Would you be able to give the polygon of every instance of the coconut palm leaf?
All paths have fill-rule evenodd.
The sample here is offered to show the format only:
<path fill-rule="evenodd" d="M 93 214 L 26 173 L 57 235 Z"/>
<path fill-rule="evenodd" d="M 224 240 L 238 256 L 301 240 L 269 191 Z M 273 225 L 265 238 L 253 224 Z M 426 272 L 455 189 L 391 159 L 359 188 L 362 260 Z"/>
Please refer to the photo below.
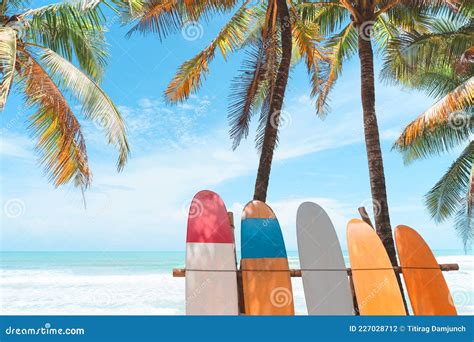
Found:
<path fill-rule="evenodd" d="M 80 66 L 87 74 L 96 79 L 102 76 L 108 54 L 104 36 L 103 25 L 105 22 L 105 18 L 98 7 L 96 1 L 81 1 L 79 2 L 55 4 L 42 7 L 38 9 L 29 10 L 18 16 L 20 17 L 26 41 L 46 47 L 54 51 L 70 61 L 77 60 Z"/>
<path fill-rule="evenodd" d="M 456 146 L 461 142 L 466 140 L 473 131 L 473 117 L 469 110 L 474 104 L 474 77 L 471 77 L 463 84 L 456 88 L 453 92 L 449 93 L 423 114 L 407 126 L 402 134 L 395 143 L 395 147 L 404 153 L 407 162 L 420 158 L 426 157 L 432 154 L 438 154 L 449 150 Z"/>
<path fill-rule="evenodd" d="M 141 7 L 135 17 L 138 21 L 128 33 L 128 36 L 136 32 L 144 33 L 151 32 L 158 34 L 161 39 L 181 28 L 186 21 L 197 21 L 203 17 L 207 19 L 209 15 L 229 11 L 237 4 L 237 0 L 203 0 L 191 1 L 169 0 L 152 0 L 143 2 Z"/>
<path fill-rule="evenodd" d="M 182 25 L 184 16 L 178 0 L 154 0 L 150 1 L 144 2 L 141 8 L 139 9 L 140 13 L 135 15 L 138 17 L 138 21 L 127 34 L 129 36 L 136 32 L 144 33 L 151 32 L 158 34 L 160 38 L 167 36 L 169 33 L 174 32 Z"/>
<path fill-rule="evenodd" d="M 265 66 L 265 51 L 261 40 L 252 49 L 247 51 L 247 57 L 244 61 L 239 75 L 232 82 L 229 108 L 228 113 L 228 117 L 230 125 L 230 136 L 233 141 L 233 149 L 237 148 L 243 138 L 248 136 L 250 122 L 252 117 L 260 107 L 260 99 L 259 94 L 266 92 L 266 82 L 265 77 L 266 73 Z"/>
<path fill-rule="evenodd" d="M 16 32 L 12 29 L 8 27 L 0 27 L 0 70 L 1 74 L 0 79 L 0 110 L 3 110 L 4 106 L 10 90 L 15 70 L 16 58 Z"/>
<path fill-rule="evenodd" d="M 129 152 L 129 148 L 125 132 L 125 126 L 118 110 L 110 99 L 98 85 L 90 78 L 79 70 L 71 63 L 53 51 L 45 48 L 34 46 L 35 49 L 38 50 L 41 57 L 41 63 L 45 65 L 53 79 L 58 79 L 59 84 L 73 94 L 81 103 L 84 116 L 103 128 L 107 136 L 109 143 L 114 145 L 119 150 L 119 155 L 117 163 L 117 167 L 119 171 L 123 168 L 127 160 Z"/>
<path fill-rule="evenodd" d="M 0 30 L 0 108 L 4 105 L 13 81 L 16 81 L 16 88 L 24 95 L 26 104 L 35 110 L 30 119 L 29 129 L 37 141 L 36 147 L 40 155 L 40 161 L 53 184 L 58 186 L 71 182 L 83 189 L 87 188 L 91 181 L 91 173 L 88 164 L 86 147 L 80 125 L 71 108 L 63 91 L 74 97 L 82 107 L 85 117 L 96 121 L 97 125 L 102 125 L 110 143 L 116 145 L 119 150 L 118 169 L 122 169 L 127 159 L 129 151 L 125 133 L 125 128 L 119 113 L 113 103 L 98 85 L 106 61 L 107 53 L 103 26 L 105 19 L 98 6 L 101 1 L 90 0 L 52 4 L 38 8 L 26 10 L 21 8 L 22 2 L 13 0 L 0 2 L 3 24 Z M 80 66 L 75 67 L 73 62 Z"/>
<path fill-rule="evenodd" d="M 84 189 L 91 183 L 91 173 L 88 165 L 86 147 L 79 123 L 75 117 L 65 98 L 58 87 L 45 70 L 27 50 L 21 50 L 21 62 L 18 69 L 22 79 L 21 83 L 25 96 L 25 101 L 30 106 L 38 109 L 30 118 L 30 129 L 37 140 L 36 148 L 41 154 L 40 163 L 45 166 L 45 171 L 56 187 L 73 180 L 76 185 Z"/>
<path fill-rule="evenodd" d="M 4 0 L 0 1 L 0 13 L 4 14 L 9 13 L 13 10 L 16 9 L 21 8 L 24 4 L 25 6 L 25 1 L 23 0 Z"/>
<path fill-rule="evenodd" d="M 292 6 L 290 12 L 293 25 L 292 26 L 292 34 L 296 49 L 301 57 L 304 59 L 308 74 L 310 77 L 312 89 L 311 92 L 311 97 L 314 97 L 320 93 L 322 84 L 321 75 L 321 67 L 320 63 L 327 60 L 326 52 L 319 48 L 322 38 L 319 33 L 319 26 L 315 23 L 308 20 L 303 20 L 298 13 L 296 8 Z"/>
<path fill-rule="evenodd" d="M 440 222 L 453 215 L 461 204 L 466 202 L 466 195 L 470 189 L 471 169 L 472 171 L 474 156 L 474 142 L 471 142 L 465 149 L 444 175 L 428 193 L 426 196 L 426 204 L 429 211 L 435 221 Z"/>
<path fill-rule="evenodd" d="M 214 58 L 216 50 L 218 47 L 224 59 L 242 45 L 245 39 L 245 33 L 249 24 L 252 8 L 246 8 L 247 3 L 246 1 L 222 29 L 214 40 L 204 49 L 194 57 L 181 65 L 176 75 L 170 82 L 165 92 L 167 100 L 171 102 L 179 102 L 188 98 L 190 94 L 194 92 L 201 86 L 202 80 L 209 71 L 208 65 Z"/>
<path fill-rule="evenodd" d="M 473 213 L 474 201 L 474 167 L 471 167 L 471 171 L 466 198 L 461 204 L 455 216 L 455 229 L 461 239 L 463 243 L 465 252 L 466 252 L 472 248 L 472 242 L 474 239 L 474 217 Z"/>
<path fill-rule="evenodd" d="M 329 35 L 340 30 L 347 25 L 350 20 L 349 12 L 346 9 L 339 1 L 331 1 L 322 1 L 298 4 L 295 6 L 302 20 L 311 22 L 319 26 L 321 35 Z"/>
<path fill-rule="evenodd" d="M 472 242 L 474 239 L 474 218 L 472 214 L 468 212 L 467 206 L 467 202 L 463 201 L 459 207 L 455 215 L 455 223 L 454 228 L 457 234 L 463 243 L 465 253 L 472 248 Z"/>
<path fill-rule="evenodd" d="M 445 73 L 449 72 L 458 61 L 459 57 L 468 49 L 474 45 L 474 25 L 465 18 L 458 19 L 456 23 L 443 18 L 438 18 L 430 21 L 431 28 L 430 31 L 421 33 L 417 31 L 411 32 L 406 32 L 391 40 L 387 50 L 388 52 L 385 58 L 382 73 L 383 78 L 386 80 L 394 79 L 399 81 L 406 85 L 413 87 L 420 86 L 417 82 L 423 74 L 436 72 Z"/>
<path fill-rule="evenodd" d="M 353 56 L 357 51 L 358 44 L 357 39 L 357 32 L 352 23 L 350 23 L 338 34 L 329 40 L 327 46 L 330 52 L 330 61 L 328 74 L 325 83 L 320 92 L 316 103 L 317 111 L 321 115 L 325 115 L 329 109 L 327 103 L 329 94 L 340 74 L 342 70 L 343 62 Z"/>
<path fill-rule="evenodd" d="M 379 16 L 377 18 L 373 27 L 373 39 L 377 47 L 379 52 L 381 52 L 386 48 L 390 41 L 394 39 L 397 35 L 399 31 L 399 26 L 394 24 L 385 12 Z"/>

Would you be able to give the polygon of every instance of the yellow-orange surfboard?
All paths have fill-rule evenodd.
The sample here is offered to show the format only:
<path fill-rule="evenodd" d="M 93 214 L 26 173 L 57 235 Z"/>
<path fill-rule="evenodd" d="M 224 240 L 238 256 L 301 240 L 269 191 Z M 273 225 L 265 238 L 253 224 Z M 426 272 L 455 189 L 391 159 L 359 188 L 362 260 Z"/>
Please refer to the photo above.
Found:
<path fill-rule="evenodd" d="M 250 201 L 243 210 L 241 228 L 241 249 L 242 257 L 241 261 L 242 281 L 245 311 L 245 315 L 294 315 L 294 307 L 291 281 L 287 256 L 282 234 L 278 221 L 271 208 L 261 201 Z"/>
<path fill-rule="evenodd" d="M 394 271 L 385 249 L 380 239 L 374 230 L 366 223 L 358 219 L 351 219 L 347 226 L 347 237 L 350 261 L 352 269 L 352 276 L 360 315 L 406 315 L 404 304 Z"/>
<path fill-rule="evenodd" d="M 403 276 L 413 311 L 414 315 L 458 315 L 452 299 L 450 292 L 443 275 L 435 258 L 431 250 L 422 237 L 414 230 L 408 226 L 398 225 L 395 231 L 395 239 Z"/>

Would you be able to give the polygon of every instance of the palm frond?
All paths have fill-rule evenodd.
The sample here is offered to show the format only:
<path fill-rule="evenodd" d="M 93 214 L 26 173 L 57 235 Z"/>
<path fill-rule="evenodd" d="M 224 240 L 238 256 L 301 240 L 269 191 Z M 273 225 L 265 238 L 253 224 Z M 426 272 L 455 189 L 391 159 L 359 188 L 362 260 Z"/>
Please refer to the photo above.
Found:
<path fill-rule="evenodd" d="M 166 98 L 171 102 L 179 102 L 188 98 L 190 94 L 197 90 L 201 85 L 203 79 L 209 71 L 208 65 L 214 58 L 216 49 L 218 48 L 225 60 L 229 54 L 233 52 L 241 46 L 245 39 L 245 35 L 253 8 L 246 8 L 247 3 L 246 1 L 222 29 L 214 40 L 209 45 L 193 58 L 183 63 L 174 77 L 170 82 L 165 92 Z"/>
<path fill-rule="evenodd" d="M 389 42 L 397 36 L 399 28 L 388 18 L 386 14 L 382 14 L 384 15 L 378 16 L 373 27 L 373 41 L 375 42 L 379 52 L 383 50 L 388 46 Z"/>
<path fill-rule="evenodd" d="M 473 24 L 466 20 L 456 23 L 443 18 L 436 18 L 431 21 L 429 31 L 420 33 L 416 31 L 406 32 L 391 40 L 384 61 L 384 67 L 382 73 L 384 78 L 388 79 L 392 78 L 410 86 L 417 86 L 413 79 L 413 75 L 418 75 L 423 73 L 432 72 L 439 70 L 444 70 L 451 67 L 457 63 L 461 55 L 474 44 L 474 28 Z"/>
<path fill-rule="evenodd" d="M 350 12 L 338 1 L 333 1 L 327 0 L 322 2 L 310 3 L 304 3 L 296 5 L 295 6 L 301 18 L 305 22 L 311 22 L 317 25 L 321 33 L 326 36 L 338 31 L 348 24 L 347 23 L 350 19 Z"/>
<path fill-rule="evenodd" d="M 184 20 L 185 16 L 183 9 L 178 0 L 154 0 L 150 1 L 144 2 L 139 14 L 135 15 L 138 17 L 138 22 L 131 28 L 127 34 L 129 36 L 135 32 L 139 32 L 145 34 L 150 32 L 158 34 L 159 38 L 161 39 L 174 32 L 180 28 Z"/>
<path fill-rule="evenodd" d="M 19 16 L 20 20 L 24 28 L 24 40 L 47 48 L 54 51 L 70 61 L 77 61 L 80 67 L 89 75 L 95 79 L 99 79 L 102 75 L 107 61 L 108 54 L 104 34 L 103 24 L 105 24 L 105 18 L 97 5 L 98 1 L 78 1 L 78 2 L 54 4 L 27 11 Z"/>
<path fill-rule="evenodd" d="M 250 121 L 252 117 L 259 108 L 259 94 L 265 90 L 265 77 L 266 73 L 265 66 L 265 51 L 261 39 L 253 48 L 247 51 L 247 58 L 243 61 L 243 66 L 238 76 L 234 78 L 231 87 L 230 103 L 228 113 L 228 117 L 230 125 L 230 137 L 233 141 L 233 149 L 237 148 L 243 138 L 248 136 Z"/>
<path fill-rule="evenodd" d="M 455 222 L 454 227 L 457 234 L 461 239 L 464 247 L 464 251 L 466 252 L 472 248 L 472 242 L 474 239 L 474 216 L 469 211 L 467 207 L 467 203 L 463 201 L 460 205 L 455 215 Z"/>
<path fill-rule="evenodd" d="M 384 17 L 386 22 L 397 28 L 406 32 L 415 31 L 423 32 L 426 28 L 430 20 L 433 16 L 429 12 L 432 7 L 428 6 L 421 6 L 421 7 L 408 3 L 399 3 L 388 10 L 377 14 L 375 18 Z M 443 9 L 447 9 L 444 6 Z"/>
<path fill-rule="evenodd" d="M 311 97 L 314 97 L 320 94 L 322 85 L 321 63 L 329 61 L 326 55 L 326 51 L 322 51 L 319 47 L 322 40 L 318 25 L 310 21 L 303 21 L 297 11 L 294 7 L 291 7 L 292 31 L 293 39 L 300 56 L 305 60 L 307 71 L 310 77 L 312 89 L 311 90 Z"/>
<path fill-rule="evenodd" d="M 224 13 L 234 8 L 238 0 L 198 0 L 190 1 L 168 0 L 151 0 L 143 3 L 135 17 L 138 21 L 128 33 L 129 37 L 133 33 L 138 31 L 144 34 L 150 32 L 158 34 L 161 39 L 181 28 L 186 21 L 197 21 L 204 17 L 207 20 L 209 16 L 218 13 Z"/>
<path fill-rule="evenodd" d="M 23 0 L 2 0 L 0 3 L 0 12 L 3 16 L 4 15 L 8 13 L 12 13 L 19 12 L 16 10 L 21 10 L 24 5 L 25 7 L 25 1 Z"/>
<path fill-rule="evenodd" d="M 136 19 L 144 13 L 145 7 L 148 2 L 141 0 L 111 0 L 111 4 L 114 4 L 113 9 L 121 18 L 123 23 L 128 22 Z"/>
<path fill-rule="evenodd" d="M 38 141 L 36 147 L 41 155 L 40 162 L 45 167 L 45 171 L 56 187 L 72 181 L 83 189 L 89 185 L 91 180 L 91 173 L 89 169 L 85 142 L 81 130 L 80 125 L 59 88 L 42 67 L 26 50 L 21 50 L 22 58 L 18 69 L 21 76 L 26 102 L 29 106 L 37 108 L 37 112 L 30 117 L 31 124 L 29 128 Z"/>
<path fill-rule="evenodd" d="M 41 57 L 41 61 L 49 71 L 52 78 L 57 78 L 60 85 L 71 92 L 81 103 L 84 116 L 102 127 L 108 138 L 108 142 L 116 147 L 119 151 L 119 155 L 117 163 L 117 167 L 119 171 L 123 168 L 127 160 L 129 153 L 129 148 L 126 136 L 125 126 L 119 111 L 111 100 L 97 84 L 68 61 L 51 50 L 42 48 L 35 47 L 40 51 Z"/>
<path fill-rule="evenodd" d="M 331 39 L 329 41 L 327 46 L 330 52 L 329 58 L 330 56 L 329 68 L 325 83 L 321 90 L 316 103 L 317 111 L 323 115 L 328 111 L 328 107 L 327 100 L 330 92 L 342 70 L 343 63 L 357 52 L 358 45 L 357 36 L 357 32 L 351 22 L 338 34 Z"/>
<path fill-rule="evenodd" d="M 470 178 L 474 157 L 474 142 L 471 142 L 443 176 L 428 193 L 425 198 L 427 207 L 432 216 L 437 222 L 441 222 L 456 213 L 457 210 L 461 204 L 466 202 L 466 195 L 470 189 Z"/>
<path fill-rule="evenodd" d="M 468 112 L 470 107 L 474 105 L 474 77 L 472 77 L 463 84 L 458 87 L 439 101 L 419 117 L 407 126 L 401 135 L 397 140 L 394 147 L 398 149 L 404 153 L 407 162 L 430 155 L 447 151 L 469 137 L 473 130 L 473 114 Z"/>
<path fill-rule="evenodd" d="M 15 70 L 16 58 L 16 40 L 17 38 L 15 30 L 8 27 L 1 27 L 0 30 L 0 98 L 0 110 L 3 110 L 9 93 L 11 88 L 13 78 Z"/>

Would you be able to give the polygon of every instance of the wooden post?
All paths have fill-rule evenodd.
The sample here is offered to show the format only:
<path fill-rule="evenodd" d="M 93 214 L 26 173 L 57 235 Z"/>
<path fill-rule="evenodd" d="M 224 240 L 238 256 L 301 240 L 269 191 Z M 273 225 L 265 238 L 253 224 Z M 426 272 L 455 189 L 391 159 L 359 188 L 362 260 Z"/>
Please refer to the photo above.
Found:
<path fill-rule="evenodd" d="M 359 206 L 358 211 L 361 217 L 361 219 L 374 229 L 374 225 L 373 225 L 369 215 L 366 210 L 365 207 L 360 207 Z"/>
<path fill-rule="evenodd" d="M 352 274 L 352 272 L 348 272 L 348 275 L 350 287 L 352 295 L 354 311 L 355 315 L 360 315 L 358 304 L 356 296 L 355 291 Z"/>

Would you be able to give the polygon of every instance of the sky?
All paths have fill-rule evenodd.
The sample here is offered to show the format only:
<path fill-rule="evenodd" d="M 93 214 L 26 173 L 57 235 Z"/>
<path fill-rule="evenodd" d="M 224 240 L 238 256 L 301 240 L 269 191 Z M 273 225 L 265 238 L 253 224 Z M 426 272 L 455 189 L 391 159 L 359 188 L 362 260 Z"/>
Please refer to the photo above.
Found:
<path fill-rule="evenodd" d="M 2 211 L 0 235 L 2 251 L 165 251 L 184 250 L 188 207 L 194 194 L 203 189 L 209 189 L 221 194 L 228 209 L 235 214 L 237 245 L 240 240 L 240 217 L 243 206 L 252 198 L 258 160 L 253 140 L 256 126 L 252 125 L 248 139 L 234 152 L 228 133 L 227 110 L 230 82 L 237 75 L 244 53 L 234 54 L 226 61 L 218 54 L 210 66 L 211 71 L 200 90 L 186 102 L 178 105 L 164 103 L 163 91 L 181 63 L 188 59 L 209 43 L 225 21 L 225 17 L 215 17 L 210 22 L 188 27 L 160 42 L 157 36 L 136 34 L 127 39 L 125 35 L 130 26 L 124 27 L 108 13 L 108 38 L 110 57 L 102 87 L 118 106 L 125 120 L 131 149 L 131 157 L 121 174 L 116 172 L 117 152 L 109 146 L 99 125 L 80 119 L 86 139 L 93 176 L 92 185 L 85 194 L 87 208 L 83 207 L 81 191 L 71 186 L 54 188 L 43 173 L 27 129 L 30 111 L 25 109 L 21 96 L 11 94 L 0 120 L 0 178 Z M 371 201 L 366 154 L 363 137 L 358 58 L 354 58 L 345 65 L 343 73 L 331 95 L 331 113 L 323 120 L 316 116 L 314 103 L 310 98 L 309 80 L 301 65 L 293 70 L 286 93 L 279 145 L 275 153 L 267 200 L 279 219 L 288 251 L 296 249 L 296 212 L 300 203 L 310 200 L 320 204 L 329 214 L 335 226 L 343 249 L 347 248 L 345 234 L 346 224 L 351 218 L 358 217 L 357 207 L 366 206 L 371 214 Z M 434 101 L 419 92 L 402 90 L 376 81 L 376 105 L 379 121 L 392 226 L 405 223 L 419 231 L 433 249 L 462 249 L 462 244 L 455 234 L 452 220 L 438 225 L 431 218 L 424 205 L 424 195 L 444 173 L 454 159 L 454 155 L 446 155 L 405 165 L 400 154 L 390 148 L 405 126 Z M 380 71 L 380 60 L 376 59 L 376 72 Z M 81 108 L 75 108 L 79 117 Z"/>

